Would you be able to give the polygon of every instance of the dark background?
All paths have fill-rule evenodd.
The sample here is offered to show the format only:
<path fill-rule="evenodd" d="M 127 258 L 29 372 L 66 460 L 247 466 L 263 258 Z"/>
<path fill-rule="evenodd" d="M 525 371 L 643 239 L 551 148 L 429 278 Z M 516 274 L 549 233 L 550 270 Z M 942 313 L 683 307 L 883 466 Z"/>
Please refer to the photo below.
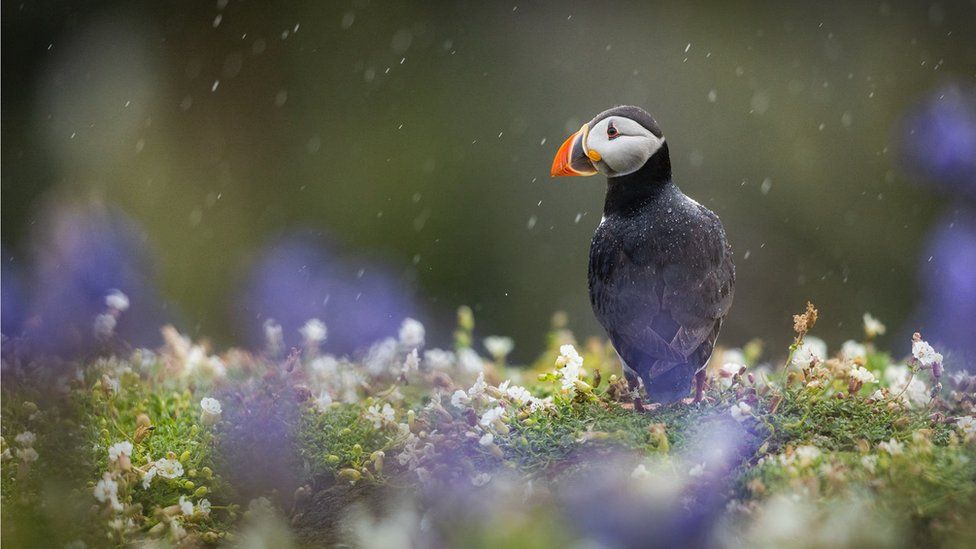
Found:
<path fill-rule="evenodd" d="M 885 344 L 905 351 L 905 334 L 922 326 L 955 346 L 965 345 L 961 322 L 976 300 L 965 275 L 976 263 L 971 225 L 976 152 L 976 7 L 973 2 L 699 3 L 348 2 L 270 3 L 231 0 L 227 2 L 3 2 L 2 207 L 4 334 L 45 327 L 55 339 L 72 313 L 77 331 L 96 312 L 107 287 L 120 287 L 134 299 L 121 330 L 152 345 L 164 320 L 225 345 L 255 343 L 267 316 L 283 322 L 289 334 L 309 315 L 327 319 L 338 351 L 348 351 L 369 338 L 392 332 L 406 314 L 426 320 L 434 343 L 446 344 L 457 305 L 474 307 L 481 332 L 515 336 L 517 359 L 532 359 L 554 310 L 566 310 L 578 334 L 598 334 L 586 295 L 587 251 L 606 189 L 602 177 L 552 181 L 547 174 L 553 154 L 566 135 L 603 108 L 624 103 L 640 104 L 654 114 L 669 140 L 675 179 L 684 191 L 721 215 L 736 254 L 738 293 L 721 342 L 736 346 L 755 336 L 782 346 L 790 335 L 789 316 L 810 299 L 822 309 L 817 332 L 833 346 L 861 334 L 861 315 L 867 310 L 889 324 Z"/>

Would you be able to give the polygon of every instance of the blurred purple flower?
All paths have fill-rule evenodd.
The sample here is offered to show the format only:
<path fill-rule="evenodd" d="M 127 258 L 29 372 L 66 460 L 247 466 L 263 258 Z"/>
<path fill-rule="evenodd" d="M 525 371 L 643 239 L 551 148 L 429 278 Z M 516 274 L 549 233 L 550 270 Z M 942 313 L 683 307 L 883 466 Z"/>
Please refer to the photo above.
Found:
<path fill-rule="evenodd" d="M 926 339 L 938 349 L 966 357 L 976 357 L 976 340 L 973 336 L 973 323 L 976 318 L 976 208 L 959 207 L 953 210 L 940 222 L 931 235 L 920 263 L 920 272 L 923 288 L 922 314 L 923 322 L 920 328 Z M 955 360 L 955 364 L 965 364 L 965 360 Z"/>
<path fill-rule="evenodd" d="M 114 288 L 129 296 L 131 306 L 119 321 L 116 332 L 123 341 L 138 345 L 153 345 L 159 342 L 159 328 L 165 320 L 152 282 L 150 258 L 141 229 L 122 212 L 103 206 L 77 206 L 60 204 L 50 208 L 43 213 L 31 243 L 33 258 L 29 277 L 23 277 L 23 288 L 29 298 L 28 317 L 20 328 L 32 350 L 71 357 L 90 351 L 96 344 L 93 331 L 95 317 L 106 310 L 105 296 Z"/>
<path fill-rule="evenodd" d="M 272 319 L 282 326 L 286 346 L 298 346 L 301 342 L 300 329 L 309 319 L 316 318 L 324 322 L 328 330 L 328 337 L 323 346 L 329 352 L 350 353 L 384 337 L 395 335 L 403 318 L 417 315 L 417 309 L 406 284 L 399 281 L 379 263 L 361 258 L 340 257 L 333 246 L 329 245 L 320 238 L 293 235 L 282 238 L 266 247 L 260 254 L 246 278 L 236 317 L 253 345 L 263 345 L 265 320 Z"/>
<path fill-rule="evenodd" d="M 976 200 L 976 94 L 966 92 L 955 86 L 950 86 L 935 92 L 905 117 L 902 126 L 902 143 L 903 157 L 909 168 L 928 178 L 931 183 L 955 195 L 961 194 Z"/>

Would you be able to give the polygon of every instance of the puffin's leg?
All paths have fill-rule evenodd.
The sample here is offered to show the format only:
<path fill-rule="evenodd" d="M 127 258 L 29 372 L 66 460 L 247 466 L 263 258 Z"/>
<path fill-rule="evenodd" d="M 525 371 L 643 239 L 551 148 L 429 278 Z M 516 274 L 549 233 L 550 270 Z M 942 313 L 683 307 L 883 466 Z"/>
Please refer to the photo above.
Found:
<path fill-rule="evenodd" d="M 704 388 L 706 380 L 706 371 L 704 368 L 695 373 L 695 395 L 693 403 L 697 403 L 701 401 L 703 396 Z"/>
<path fill-rule="evenodd" d="M 639 393 L 640 385 L 638 376 L 627 369 L 625 369 L 625 377 L 627 381 L 629 390 L 634 394 L 633 403 L 635 411 L 640 412 L 645 412 Z"/>

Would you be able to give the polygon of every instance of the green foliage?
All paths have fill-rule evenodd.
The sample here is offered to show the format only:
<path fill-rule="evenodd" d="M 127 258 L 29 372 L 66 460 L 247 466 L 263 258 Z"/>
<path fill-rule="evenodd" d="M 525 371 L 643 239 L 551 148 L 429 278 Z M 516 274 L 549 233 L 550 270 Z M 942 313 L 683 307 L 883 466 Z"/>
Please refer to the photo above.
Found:
<path fill-rule="evenodd" d="M 373 453 L 388 446 L 390 441 L 382 432 L 374 428 L 372 424 L 362 419 L 363 410 L 359 405 L 335 404 L 324 413 L 310 407 L 302 413 L 297 442 L 299 446 L 301 456 L 308 466 L 309 480 L 314 480 L 323 476 L 332 477 L 344 469 L 362 470 L 370 460 Z"/>

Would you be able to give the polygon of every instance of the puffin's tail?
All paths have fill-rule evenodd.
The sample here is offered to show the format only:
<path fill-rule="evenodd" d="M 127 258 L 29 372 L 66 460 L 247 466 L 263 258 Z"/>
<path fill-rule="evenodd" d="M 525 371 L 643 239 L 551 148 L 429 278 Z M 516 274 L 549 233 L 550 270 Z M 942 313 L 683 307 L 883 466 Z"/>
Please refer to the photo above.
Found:
<path fill-rule="evenodd" d="M 655 403 L 668 404 L 676 402 L 681 399 L 689 396 L 691 389 L 696 367 L 691 364 L 679 364 L 652 378 L 646 375 L 642 377 L 646 391 L 650 400 Z"/>

